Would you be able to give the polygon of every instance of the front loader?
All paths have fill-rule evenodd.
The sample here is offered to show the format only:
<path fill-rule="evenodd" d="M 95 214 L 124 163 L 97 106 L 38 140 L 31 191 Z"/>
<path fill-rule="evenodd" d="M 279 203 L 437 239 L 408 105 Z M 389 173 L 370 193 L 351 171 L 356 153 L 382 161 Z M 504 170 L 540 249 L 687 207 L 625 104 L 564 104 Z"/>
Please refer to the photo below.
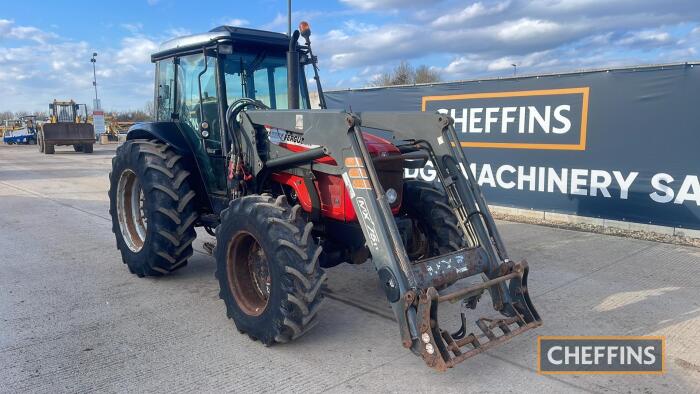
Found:
<path fill-rule="evenodd" d="M 76 104 L 73 100 L 67 101 L 62 101 L 54 100 L 49 106 L 49 121 L 43 124 L 38 133 L 38 148 L 41 153 L 50 154 L 54 154 L 56 146 L 64 145 L 73 146 L 75 152 L 92 153 L 95 140 L 94 126 L 88 123 L 88 118 L 87 109 L 85 104 Z"/>
<path fill-rule="evenodd" d="M 311 50 L 309 24 L 302 23 L 292 37 L 276 33 L 224 26 L 206 33 L 166 42 L 152 58 L 156 65 L 156 122 L 135 125 L 130 129 L 126 143 L 119 147 L 110 176 L 110 211 L 118 246 L 129 269 L 139 276 L 157 276 L 170 273 L 186 265 L 196 234 L 194 228 L 200 226 L 216 237 L 215 255 L 221 297 L 238 330 L 267 345 L 290 341 L 307 332 L 317 321 L 326 269 L 341 263 L 361 264 L 371 260 L 396 318 L 403 346 L 420 355 L 429 366 L 442 371 L 542 323 L 530 300 L 527 289 L 528 263 L 510 260 L 453 128 L 453 120 L 445 114 L 413 112 L 350 112 L 326 109 L 314 56 Z M 444 302 L 461 303 L 460 328 L 453 333 L 441 328 L 437 311 Z M 486 291 L 499 317 L 480 317 L 475 321 L 478 331 L 468 331 L 466 313 L 475 308 Z M 404 168 L 420 168 L 429 160 L 435 166 L 439 183 L 403 179 Z M 323 110 L 311 110 L 304 68 L 312 65 Z M 306 44 L 296 43 L 301 34 Z"/>

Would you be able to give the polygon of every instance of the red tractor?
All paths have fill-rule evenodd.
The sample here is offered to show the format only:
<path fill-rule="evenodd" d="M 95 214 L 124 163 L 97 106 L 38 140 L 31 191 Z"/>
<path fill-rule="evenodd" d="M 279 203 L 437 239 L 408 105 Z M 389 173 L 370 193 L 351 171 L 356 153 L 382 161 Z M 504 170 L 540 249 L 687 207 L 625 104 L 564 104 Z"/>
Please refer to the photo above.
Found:
<path fill-rule="evenodd" d="M 164 43 L 151 59 L 156 63 L 156 122 L 135 124 L 114 159 L 110 180 L 110 211 L 119 250 L 130 271 L 139 276 L 157 276 L 171 273 L 187 264 L 198 225 L 216 236 L 215 256 L 221 297 L 238 330 L 267 345 L 289 341 L 305 333 L 315 324 L 323 297 L 324 269 L 345 262 L 357 265 L 372 260 L 398 323 L 403 345 L 422 357 L 429 366 L 442 370 L 542 323 L 527 293 L 527 262 L 511 262 L 471 172 L 449 116 L 435 113 L 350 112 L 326 109 L 315 57 L 311 49 L 309 24 L 302 23 L 291 37 L 283 34 L 226 26 Z M 465 313 L 476 306 L 485 290 L 501 317 L 476 320 L 480 334 L 467 333 Z M 462 302 L 461 329 L 452 334 L 438 325 L 438 305 L 444 301 Z M 404 168 L 421 168 L 429 159 L 436 168 L 439 184 L 403 179 Z M 322 110 L 311 110 L 304 68 L 312 67 Z M 464 287 L 460 280 L 479 275 L 484 281 Z"/>

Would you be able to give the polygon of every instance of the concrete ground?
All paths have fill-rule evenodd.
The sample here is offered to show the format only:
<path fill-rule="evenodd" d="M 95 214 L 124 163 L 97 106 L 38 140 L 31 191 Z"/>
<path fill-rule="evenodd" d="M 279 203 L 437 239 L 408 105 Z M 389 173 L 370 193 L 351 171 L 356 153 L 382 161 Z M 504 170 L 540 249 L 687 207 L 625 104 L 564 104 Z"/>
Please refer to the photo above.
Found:
<path fill-rule="evenodd" d="M 363 392 L 700 392 L 700 249 L 508 222 L 498 223 L 513 258 L 527 258 L 531 267 L 529 291 L 546 324 L 442 374 L 427 368 L 422 361 L 401 347 L 397 326 L 392 320 L 370 264 L 329 269 L 330 298 L 323 307 L 317 328 L 291 344 L 267 348 L 239 334 L 226 316 L 214 276 L 214 260 L 203 252 L 202 241 L 211 238 L 200 232 L 195 253 L 188 266 L 170 277 L 142 280 L 128 273 L 117 251 L 108 212 L 108 174 L 114 146 L 98 147 L 92 156 L 58 148 L 55 155 L 40 155 L 34 147 L 0 146 L 0 392 L 164 391 Z M 667 337 L 666 375 L 537 375 L 536 370 L 536 335 L 663 335 Z"/>

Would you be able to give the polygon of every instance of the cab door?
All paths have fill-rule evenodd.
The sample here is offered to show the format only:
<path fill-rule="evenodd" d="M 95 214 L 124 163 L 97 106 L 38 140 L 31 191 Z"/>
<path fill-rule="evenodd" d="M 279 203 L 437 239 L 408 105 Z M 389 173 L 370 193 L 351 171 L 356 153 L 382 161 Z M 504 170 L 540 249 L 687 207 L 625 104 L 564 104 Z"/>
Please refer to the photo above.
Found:
<path fill-rule="evenodd" d="M 193 140 L 197 148 L 195 152 L 200 163 L 205 162 L 209 165 L 200 166 L 210 191 L 217 194 L 226 195 L 225 149 L 222 140 L 221 120 L 223 117 L 221 111 L 217 60 L 213 53 L 205 56 L 202 52 L 176 58 L 176 72 L 177 76 L 175 110 L 177 112 L 180 126 L 184 128 L 186 135 L 197 136 Z"/>

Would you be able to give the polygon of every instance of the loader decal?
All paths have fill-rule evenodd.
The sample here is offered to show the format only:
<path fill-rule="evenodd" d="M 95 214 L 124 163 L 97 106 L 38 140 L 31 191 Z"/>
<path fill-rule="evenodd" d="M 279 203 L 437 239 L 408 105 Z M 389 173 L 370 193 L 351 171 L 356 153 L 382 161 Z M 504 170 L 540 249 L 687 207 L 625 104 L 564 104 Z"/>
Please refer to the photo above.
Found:
<path fill-rule="evenodd" d="M 368 176 L 368 174 L 362 163 L 360 159 L 356 157 L 349 157 L 345 159 L 345 164 L 348 169 L 347 173 L 345 173 L 350 180 L 351 186 L 356 189 L 365 189 L 367 190 L 372 189 L 372 186 Z"/>
<path fill-rule="evenodd" d="M 304 138 L 303 134 L 296 133 L 281 129 L 269 127 L 265 127 L 268 135 L 270 142 L 276 145 L 284 146 L 287 145 L 287 146 L 292 145 L 310 149 L 319 147 L 319 145 L 309 144 L 304 143 Z"/>
<path fill-rule="evenodd" d="M 379 237 L 376 230 L 376 226 L 369 210 L 367 206 L 367 203 L 364 197 L 359 196 L 355 198 L 359 208 L 359 212 L 367 229 L 368 237 L 367 241 L 376 249 L 378 249 L 379 241 Z"/>

